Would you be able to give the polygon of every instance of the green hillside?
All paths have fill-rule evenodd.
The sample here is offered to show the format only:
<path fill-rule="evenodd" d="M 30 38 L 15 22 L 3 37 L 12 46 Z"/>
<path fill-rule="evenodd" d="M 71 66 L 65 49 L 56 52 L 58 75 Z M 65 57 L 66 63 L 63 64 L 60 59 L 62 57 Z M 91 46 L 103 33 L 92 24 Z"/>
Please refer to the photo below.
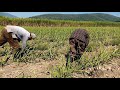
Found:
<path fill-rule="evenodd" d="M 82 21 L 119 21 L 120 19 L 120 18 L 112 15 L 106 14 L 96 13 L 94 14 L 49 14 L 39 15 L 31 17 L 29 18 L 33 18 L 42 19 L 40 18 L 45 19 L 60 20 L 67 20 Z"/>
<path fill-rule="evenodd" d="M 8 13 L 0 12 L 0 16 L 2 16 L 11 18 L 15 18 L 17 17 Z"/>

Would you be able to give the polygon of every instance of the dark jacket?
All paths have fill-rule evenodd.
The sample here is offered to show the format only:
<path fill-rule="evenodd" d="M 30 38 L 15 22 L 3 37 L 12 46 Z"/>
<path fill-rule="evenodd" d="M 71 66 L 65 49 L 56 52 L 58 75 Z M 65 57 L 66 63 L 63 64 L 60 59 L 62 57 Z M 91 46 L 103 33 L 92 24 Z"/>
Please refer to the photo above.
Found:
<path fill-rule="evenodd" d="M 78 59 L 80 59 L 84 52 L 86 47 L 87 47 L 89 43 L 89 38 L 90 40 L 88 32 L 86 30 L 82 29 L 78 29 L 74 31 L 71 35 L 69 39 L 70 49 L 70 50 L 66 56 L 67 58 L 66 66 L 68 63 L 68 59 L 70 55 L 70 61 L 72 62 Z"/>
<path fill-rule="evenodd" d="M 76 39 L 80 41 L 85 43 L 86 46 L 88 46 L 89 42 L 89 36 L 88 32 L 84 29 L 76 29 L 71 35 L 69 39 L 69 40 L 74 39 Z"/>

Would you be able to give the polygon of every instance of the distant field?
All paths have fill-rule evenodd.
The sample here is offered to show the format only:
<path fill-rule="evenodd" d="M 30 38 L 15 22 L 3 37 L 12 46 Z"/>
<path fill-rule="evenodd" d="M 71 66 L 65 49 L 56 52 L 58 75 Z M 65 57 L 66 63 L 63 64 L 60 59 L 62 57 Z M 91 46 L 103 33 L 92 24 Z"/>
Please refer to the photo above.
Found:
<path fill-rule="evenodd" d="M 86 51 L 82 57 L 79 61 L 79 65 L 78 63 L 77 66 L 72 65 L 74 66 L 73 67 L 68 69 L 65 69 L 65 65 L 60 66 L 56 66 L 56 65 L 52 68 L 51 69 L 51 77 L 72 77 L 71 74 L 76 71 L 79 70 L 83 70 L 87 68 L 94 67 L 101 64 L 106 63 L 114 58 L 120 58 L 120 27 L 42 27 L 44 26 L 38 27 L 24 26 L 22 26 L 28 30 L 28 31 L 33 32 L 37 35 L 37 38 L 33 41 L 28 41 L 28 45 L 34 48 L 28 54 L 16 61 L 19 61 L 17 62 L 35 63 L 42 59 L 43 60 L 58 60 L 61 62 L 66 60 L 64 56 L 64 54 L 66 54 L 69 48 L 68 39 L 71 33 L 76 29 L 81 28 L 85 29 L 89 32 L 90 36 L 90 41 L 89 45 L 86 49 Z M 4 53 L 5 56 L 1 56 L 1 62 L 5 60 L 8 55 L 10 49 L 7 44 L 6 43 L 4 48 L 0 48 L 0 55 L 2 55 Z M 10 58 L 11 62 L 13 60 L 12 57 Z M 1 25 L 0 30 L 4 27 L 2 26 Z"/>
<path fill-rule="evenodd" d="M 120 26 L 120 22 L 116 22 L 102 21 L 79 21 L 65 20 L 55 20 L 41 19 L 27 18 L 14 18 L 0 17 L 0 25 L 3 26 L 10 24 L 14 25 L 27 26 L 32 26 L 37 27 L 42 26 L 47 27 L 45 26 L 60 27 L 69 27 L 67 26 L 72 27 L 107 27 L 105 26 L 114 27 L 118 27 Z"/>

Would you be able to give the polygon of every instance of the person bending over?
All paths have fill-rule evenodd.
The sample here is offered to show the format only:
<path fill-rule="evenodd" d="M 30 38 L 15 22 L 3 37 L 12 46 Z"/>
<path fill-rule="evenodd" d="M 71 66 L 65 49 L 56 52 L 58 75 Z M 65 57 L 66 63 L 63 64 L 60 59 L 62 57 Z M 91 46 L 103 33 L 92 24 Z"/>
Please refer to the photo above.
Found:
<path fill-rule="evenodd" d="M 8 42 L 11 48 L 12 46 L 13 50 L 18 51 L 23 51 L 25 49 L 27 40 L 31 40 L 36 38 L 36 35 L 33 33 L 28 32 L 27 30 L 22 27 L 18 26 L 10 25 L 5 26 L 4 28 L 1 32 L 0 41 L 0 46 L 1 46 Z M 19 42 L 22 41 L 22 47 L 20 47 Z"/>
<path fill-rule="evenodd" d="M 66 56 L 67 58 L 66 66 L 68 63 L 68 59 L 70 55 L 70 62 L 72 62 L 78 59 L 80 59 L 84 52 L 86 47 L 88 46 L 90 37 L 89 36 L 88 32 L 86 31 L 88 30 L 82 29 L 77 29 L 73 32 L 72 33 L 69 39 L 69 41 L 70 49 Z"/>

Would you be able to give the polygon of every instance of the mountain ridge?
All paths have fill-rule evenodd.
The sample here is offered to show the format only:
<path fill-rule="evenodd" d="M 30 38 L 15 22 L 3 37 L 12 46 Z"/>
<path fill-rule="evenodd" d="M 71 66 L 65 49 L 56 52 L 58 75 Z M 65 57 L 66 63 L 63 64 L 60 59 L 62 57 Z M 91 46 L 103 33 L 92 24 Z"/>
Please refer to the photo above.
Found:
<path fill-rule="evenodd" d="M 0 16 L 12 18 L 16 18 L 18 17 L 11 14 L 3 12 L 0 12 Z"/>
<path fill-rule="evenodd" d="M 114 15 L 99 13 L 95 13 L 93 14 L 48 14 L 38 15 L 30 17 L 29 18 L 44 19 L 61 20 L 66 20 L 81 21 L 120 21 L 120 17 L 114 16 Z"/>

